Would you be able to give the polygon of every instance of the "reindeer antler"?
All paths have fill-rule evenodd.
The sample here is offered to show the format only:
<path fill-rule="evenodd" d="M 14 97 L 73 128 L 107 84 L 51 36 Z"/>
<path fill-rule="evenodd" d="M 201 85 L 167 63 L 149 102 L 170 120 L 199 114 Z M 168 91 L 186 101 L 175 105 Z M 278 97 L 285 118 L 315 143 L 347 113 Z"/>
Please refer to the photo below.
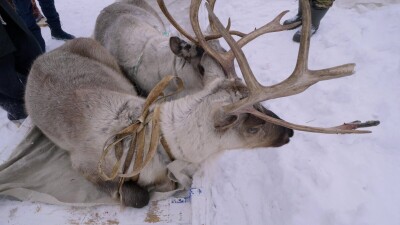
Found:
<path fill-rule="evenodd" d="M 232 51 L 225 53 L 216 52 L 206 41 L 219 38 L 223 36 L 217 33 L 212 20 L 210 20 L 210 26 L 214 34 L 204 36 L 199 25 L 198 13 L 202 0 L 192 0 L 190 8 L 190 17 L 193 30 L 196 36 L 196 38 L 192 36 L 178 24 L 169 12 L 163 0 L 157 0 L 158 3 L 161 10 L 173 26 L 184 36 L 192 42 L 204 48 L 205 51 L 212 57 L 219 62 L 229 78 L 237 78 L 233 69 L 235 56 Z M 252 40 L 262 35 L 267 33 L 281 31 L 293 28 L 299 25 L 300 21 L 289 25 L 281 25 L 279 22 L 281 19 L 288 11 L 284 11 L 273 20 L 260 28 L 253 31 L 247 34 L 245 34 L 239 31 L 230 30 L 230 19 L 228 20 L 228 24 L 226 28 L 223 28 L 230 34 L 241 37 L 237 44 L 241 47 L 244 46 Z M 216 2 L 216 0 L 206 0 L 210 6 L 211 10 L 213 10 Z"/>
<path fill-rule="evenodd" d="M 218 52 L 209 45 L 206 38 L 203 34 L 200 27 L 198 17 L 198 13 L 200 5 L 202 1 L 200 0 L 192 0 L 191 4 L 190 15 L 191 22 L 193 30 L 196 36 L 200 46 L 212 57 L 219 62 L 219 63 L 230 78 L 237 78 L 233 71 L 235 55 L 232 49 L 225 53 Z M 216 29 L 220 32 L 222 36 L 227 33 L 231 40 L 240 48 L 241 48 L 251 41 L 260 36 L 267 33 L 276 32 L 290 29 L 298 26 L 300 22 L 288 25 L 281 25 L 279 22 L 281 19 L 288 11 L 285 11 L 281 13 L 274 19 L 260 28 L 253 31 L 245 35 L 236 43 L 227 31 L 227 29 L 223 28 L 223 34 L 220 29 L 221 23 L 213 12 L 215 1 L 213 0 L 212 1 L 210 6 L 209 0 L 206 4 L 207 9 L 209 13 L 210 23 L 212 29 Z M 218 26 L 213 23 L 219 23 Z"/>
<path fill-rule="evenodd" d="M 367 123 L 358 123 L 357 126 L 340 126 L 332 128 L 317 128 L 292 124 L 282 120 L 278 120 L 261 113 L 253 108 L 253 104 L 263 101 L 297 94 L 302 92 L 312 85 L 323 80 L 333 79 L 345 76 L 352 75 L 354 71 L 355 64 L 348 64 L 321 70 L 308 70 L 308 60 L 310 41 L 310 33 L 311 23 L 310 6 L 308 0 L 302 0 L 302 13 L 303 11 L 301 38 L 297 63 L 295 69 L 289 77 L 280 83 L 270 86 L 262 86 L 256 79 L 241 48 L 242 46 L 232 38 L 222 25 L 208 3 L 205 3 L 210 17 L 217 30 L 218 30 L 231 48 L 230 53 L 231 51 L 236 58 L 250 92 L 249 96 L 239 101 L 224 107 L 224 110 L 229 114 L 250 113 L 269 122 L 292 129 L 311 132 L 326 133 L 365 133 L 370 131 L 364 131 L 352 130 L 361 127 L 375 126 L 379 124 L 379 121 L 371 121 Z M 282 25 L 278 24 L 282 14 L 269 23 L 272 25 L 267 24 L 264 30 L 244 37 L 243 45 L 254 39 L 258 35 L 265 33 L 265 30 L 270 30 L 276 27 L 280 28 Z M 224 61 L 227 56 L 216 57 L 218 61 Z M 197 3 L 200 1 L 192 0 Z"/>
<path fill-rule="evenodd" d="M 159 6 L 161 10 L 166 17 L 173 26 L 183 35 L 189 40 L 195 44 L 198 44 L 198 41 L 185 30 L 182 28 L 172 16 L 165 5 L 164 0 L 157 0 Z M 220 38 L 223 37 L 219 34 L 214 33 L 214 34 L 207 35 L 205 38 L 207 40 L 211 40 Z M 241 37 L 245 36 L 245 34 L 239 31 L 231 30 L 228 32 L 233 35 L 236 35 Z M 230 28 L 230 21 L 229 19 L 227 27 L 225 29 L 229 30 Z M 212 0 L 211 5 L 212 3 L 212 8 L 214 7 L 215 3 L 216 0 Z"/>

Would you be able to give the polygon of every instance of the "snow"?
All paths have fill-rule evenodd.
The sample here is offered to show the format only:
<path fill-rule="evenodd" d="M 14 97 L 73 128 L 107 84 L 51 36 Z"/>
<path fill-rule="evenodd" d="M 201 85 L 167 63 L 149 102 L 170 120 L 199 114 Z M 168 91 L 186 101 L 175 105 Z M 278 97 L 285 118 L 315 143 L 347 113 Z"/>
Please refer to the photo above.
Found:
<path fill-rule="evenodd" d="M 289 144 L 279 148 L 243 150 L 231 150 L 212 156 L 195 175 L 193 186 L 201 188 L 208 196 L 204 218 L 207 224 L 328 224 L 359 225 L 376 224 L 395 225 L 400 224 L 400 159 L 398 127 L 400 120 L 400 104 L 398 99 L 400 95 L 400 26 L 397 21 L 400 16 L 400 2 L 396 0 L 350 0 L 336 1 L 321 23 L 320 29 L 311 39 L 309 64 L 311 69 L 319 69 L 353 62 L 357 64 L 355 75 L 319 83 L 298 95 L 270 101 L 263 103 L 281 117 L 295 123 L 318 126 L 332 126 L 355 120 L 381 120 L 381 125 L 370 129 L 374 133 L 359 135 L 331 135 L 297 132 Z M 274 84 L 286 78 L 292 71 L 296 61 L 298 44 L 291 41 L 294 30 L 265 35 L 250 43 L 244 50 L 254 73 L 263 84 Z M 294 15 L 297 11 L 297 1 L 289 0 L 275 1 L 257 0 L 249 1 L 232 0 L 217 2 L 216 13 L 224 23 L 231 17 L 233 29 L 248 32 L 271 20 L 280 12 L 287 9 L 291 10 L 284 19 Z M 107 0 L 55 1 L 65 30 L 77 36 L 91 36 L 96 18 L 100 10 L 113 1 Z M 6 113 L 2 111 L 0 115 L 0 145 L 5 146 L 14 140 L 18 128 L 6 119 Z M 42 28 L 48 51 L 64 43 L 50 38 L 48 28 Z M 0 224 L 8 224 L 11 220 L 1 217 Z M 175 0 L 181 7 L 187 1 Z M 193 225 L 198 223 L 200 218 L 192 218 Z M 0 158 L 4 160 L 7 154 L 1 151 Z M 119 224 L 126 224 L 130 220 L 122 219 Z M 18 220 L 29 222 L 29 218 Z"/>

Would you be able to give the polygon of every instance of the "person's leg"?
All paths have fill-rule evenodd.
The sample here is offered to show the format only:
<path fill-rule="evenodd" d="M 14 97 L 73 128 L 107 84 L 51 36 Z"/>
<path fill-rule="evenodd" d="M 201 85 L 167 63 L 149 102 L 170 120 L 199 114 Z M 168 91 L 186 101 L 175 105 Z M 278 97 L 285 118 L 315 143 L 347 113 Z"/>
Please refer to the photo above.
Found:
<path fill-rule="evenodd" d="M 33 15 L 32 6 L 31 0 L 14 0 L 14 4 L 15 4 L 18 15 L 20 16 L 28 28 L 32 33 L 40 45 L 44 53 L 45 49 L 45 42 L 42 36 L 40 28 L 36 23 L 36 21 Z"/>
<path fill-rule="evenodd" d="M 36 20 L 41 16 L 40 10 L 38 8 L 36 4 L 36 1 L 35 0 L 31 0 L 32 6 L 33 15 Z"/>
<path fill-rule="evenodd" d="M 316 32 L 319 28 L 320 22 L 327 12 L 328 10 L 332 5 L 334 0 L 312 0 L 311 3 L 311 35 L 315 34 Z M 293 37 L 293 41 L 298 42 L 300 42 L 301 34 L 301 29 L 297 31 Z"/>
<path fill-rule="evenodd" d="M 7 97 L 0 94 L 0 107 L 5 110 L 8 114 L 8 119 L 12 121 L 15 120 L 25 119 L 27 116 L 27 115 L 24 104 L 22 101 L 17 101 L 14 99 L 7 98 Z"/>
<path fill-rule="evenodd" d="M 38 7 L 37 8 L 36 0 L 31 0 L 33 9 L 33 14 L 35 18 L 38 25 L 38 26 L 43 27 L 47 26 L 48 25 L 46 21 L 46 19 L 42 14 Z"/>
<path fill-rule="evenodd" d="M 314 8 L 321 9 L 329 9 L 333 4 L 334 0 L 312 0 L 312 5 Z"/>
<path fill-rule="evenodd" d="M 59 40 L 66 40 L 75 38 L 73 35 L 69 34 L 62 30 L 59 15 L 55 7 L 54 0 L 38 0 L 44 15 L 47 19 L 47 22 L 50 28 L 52 37 Z"/>
<path fill-rule="evenodd" d="M 298 0 L 298 13 L 293 17 L 284 21 L 283 24 L 284 25 L 286 25 L 294 23 L 302 20 L 302 15 L 301 4 L 301 0 Z M 297 27 L 299 26 L 294 27 L 293 29 Z M 301 25 L 300 23 L 299 27 Z"/>
<path fill-rule="evenodd" d="M 10 54 L 5 56 L 1 57 L 0 63 L 0 67 L 2 70 L 2 76 L 0 76 L 0 107 L 8 112 L 8 118 L 11 120 L 16 120 L 23 119 L 27 117 L 24 106 L 24 93 L 26 81 L 27 77 L 23 75 L 16 72 L 14 67 L 15 63 L 14 54 Z"/>

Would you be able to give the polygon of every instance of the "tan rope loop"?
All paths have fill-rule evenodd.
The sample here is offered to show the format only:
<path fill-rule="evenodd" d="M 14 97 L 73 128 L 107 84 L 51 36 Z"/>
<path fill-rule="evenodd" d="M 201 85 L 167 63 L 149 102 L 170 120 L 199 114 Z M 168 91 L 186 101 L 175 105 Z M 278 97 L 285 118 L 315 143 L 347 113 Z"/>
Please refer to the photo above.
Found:
<path fill-rule="evenodd" d="M 107 140 L 98 164 L 98 171 L 102 178 L 107 181 L 120 177 L 120 189 L 125 179 L 137 176 L 144 167 L 148 164 L 155 154 L 160 138 L 160 106 L 156 105 L 152 113 L 150 113 L 150 107 L 155 104 L 164 101 L 168 97 L 175 94 L 183 89 L 183 82 L 179 77 L 173 76 L 166 76 L 155 86 L 149 94 L 144 104 L 141 116 L 130 125 L 111 137 Z M 106 174 L 103 169 L 103 164 L 107 156 L 114 147 L 117 160 L 113 166 L 110 175 Z M 122 171 L 120 171 L 123 152 L 123 140 L 130 137 L 131 139 L 129 149 L 125 158 L 124 164 L 122 166 Z M 174 79 L 177 83 L 177 90 L 171 94 L 165 96 L 164 91 L 166 88 Z M 146 129 L 150 129 L 150 143 L 147 152 L 145 148 L 146 134 Z M 131 172 L 127 173 L 128 170 L 131 165 L 133 158 L 134 158 L 133 168 Z M 112 139 L 116 139 L 113 142 L 107 145 Z M 150 123 L 152 127 L 148 127 Z"/>

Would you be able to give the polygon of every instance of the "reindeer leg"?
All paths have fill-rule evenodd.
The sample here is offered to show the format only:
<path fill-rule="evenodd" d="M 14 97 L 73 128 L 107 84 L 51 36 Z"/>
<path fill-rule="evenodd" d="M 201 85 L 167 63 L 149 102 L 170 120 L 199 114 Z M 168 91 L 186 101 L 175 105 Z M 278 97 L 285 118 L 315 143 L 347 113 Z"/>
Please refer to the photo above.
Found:
<path fill-rule="evenodd" d="M 131 181 L 125 181 L 122 187 L 122 197 L 121 201 L 124 206 L 128 206 L 136 208 L 141 208 L 147 205 L 148 205 L 150 197 L 148 191 L 135 182 Z M 99 181 L 95 183 L 99 186 L 99 188 L 105 192 L 110 194 L 113 198 L 119 199 L 118 188 L 118 182 L 116 181 Z"/>
<path fill-rule="evenodd" d="M 109 194 L 113 199 L 120 200 L 119 183 L 119 178 L 110 181 L 106 181 L 101 178 L 97 168 L 99 156 L 97 156 L 93 151 L 92 157 L 85 157 L 77 152 L 73 152 L 71 156 L 72 167 L 78 171 L 87 179 L 95 185 L 101 190 Z M 141 208 L 147 205 L 150 199 L 148 190 L 142 187 L 138 184 L 130 180 L 126 180 L 123 185 L 121 191 L 122 195 L 121 202 L 124 206 L 128 206 L 136 208 Z M 113 165 L 114 161 L 109 158 L 105 165 Z M 111 168 L 107 168 L 107 171 L 111 171 Z"/>

